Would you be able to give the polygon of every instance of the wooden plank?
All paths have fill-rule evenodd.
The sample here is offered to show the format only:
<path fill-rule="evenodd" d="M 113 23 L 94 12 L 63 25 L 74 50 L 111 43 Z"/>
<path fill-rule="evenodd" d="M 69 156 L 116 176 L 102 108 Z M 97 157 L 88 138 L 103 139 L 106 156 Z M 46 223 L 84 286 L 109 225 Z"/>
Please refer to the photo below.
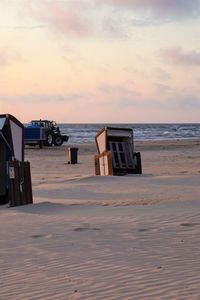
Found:
<path fill-rule="evenodd" d="M 126 158 L 127 162 L 127 168 L 135 168 L 134 156 L 133 153 L 132 144 L 130 142 L 126 142 L 125 145 Z"/>
<path fill-rule="evenodd" d="M 109 175 L 113 175 L 112 159 L 112 155 L 111 151 L 104 151 L 103 153 L 95 155 L 94 160 L 95 158 L 95 175 L 102 175 L 106 176 Z"/>
<path fill-rule="evenodd" d="M 112 158 L 112 152 L 110 151 L 106 151 L 106 155 L 108 162 L 108 175 L 113 175 L 113 171 Z"/>
<path fill-rule="evenodd" d="M 100 170 L 99 159 L 99 155 L 98 154 L 94 156 L 95 168 L 95 175 L 100 175 Z"/>
<path fill-rule="evenodd" d="M 119 158 L 120 169 L 121 168 L 127 168 L 126 158 L 125 147 L 124 142 L 120 142 L 116 143 L 117 150 Z"/>
<path fill-rule="evenodd" d="M 109 148 L 112 154 L 112 160 L 114 169 L 115 168 L 120 168 L 120 159 L 117 149 L 118 151 L 116 144 L 117 143 L 113 141 L 109 141 Z"/>

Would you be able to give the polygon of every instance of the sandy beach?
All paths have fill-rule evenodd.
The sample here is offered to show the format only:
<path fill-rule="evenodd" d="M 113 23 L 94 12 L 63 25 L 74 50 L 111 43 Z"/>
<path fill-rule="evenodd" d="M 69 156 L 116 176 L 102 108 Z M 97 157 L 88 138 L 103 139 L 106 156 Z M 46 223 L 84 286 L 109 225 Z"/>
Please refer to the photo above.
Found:
<path fill-rule="evenodd" d="M 0 259 L 1 265 L 0 300 L 48 300 L 59 299 L 63 300 L 88 299 L 112 300 L 153 299 L 200 299 L 200 261 L 199 257 L 200 237 L 200 139 L 179 141 L 135 142 L 135 151 L 141 151 L 143 174 L 137 175 L 115 176 L 94 176 L 94 156 L 97 151 L 95 144 L 78 144 L 78 164 L 68 164 L 68 148 L 75 145 L 66 144 L 60 147 L 38 148 L 25 148 L 25 157 L 31 164 L 32 183 L 34 204 L 19 207 L 9 208 L 5 205 L 0 207 L 1 220 L 0 235 Z"/>

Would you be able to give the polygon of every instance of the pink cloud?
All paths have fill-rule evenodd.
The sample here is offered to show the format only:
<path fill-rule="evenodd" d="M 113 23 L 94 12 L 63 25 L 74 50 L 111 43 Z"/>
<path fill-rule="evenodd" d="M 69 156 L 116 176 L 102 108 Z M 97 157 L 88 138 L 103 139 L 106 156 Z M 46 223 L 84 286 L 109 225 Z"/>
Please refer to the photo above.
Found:
<path fill-rule="evenodd" d="M 175 64 L 184 65 L 199 66 L 200 64 L 200 52 L 194 50 L 192 51 L 185 51 L 181 48 L 179 47 L 175 47 L 177 48 L 171 48 L 165 49 L 161 51 L 161 56 L 168 62 Z"/>
<path fill-rule="evenodd" d="M 4 66 L 9 65 L 10 60 L 9 56 L 5 50 L 1 49 L 0 50 L 0 66 Z"/>
<path fill-rule="evenodd" d="M 11 64 L 12 62 L 17 61 L 23 61 L 23 59 L 20 53 L 16 51 L 11 51 L 7 49 L 3 48 L 1 49 L 0 50 L 0 65 L 1 67 L 5 67 Z"/>
<path fill-rule="evenodd" d="M 81 36 L 86 36 L 91 33 L 91 28 L 89 18 L 84 14 L 86 5 L 82 2 L 78 0 L 76 1 L 70 1 L 67 3 L 63 1 L 58 1 L 50 0 L 48 1 L 43 1 L 35 3 L 35 6 L 29 8 L 29 13 L 35 18 L 39 20 L 42 24 L 46 24 L 50 26 L 55 30 L 64 34 L 76 35 L 80 37 Z"/>

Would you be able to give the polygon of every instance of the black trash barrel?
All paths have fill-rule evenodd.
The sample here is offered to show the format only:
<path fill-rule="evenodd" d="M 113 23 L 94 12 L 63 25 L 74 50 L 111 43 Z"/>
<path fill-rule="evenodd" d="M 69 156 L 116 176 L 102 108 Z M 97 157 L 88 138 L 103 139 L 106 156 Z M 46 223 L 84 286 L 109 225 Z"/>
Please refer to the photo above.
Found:
<path fill-rule="evenodd" d="M 73 164 L 77 164 L 78 160 L 78 148 L 68 148 L 68 163 Z"/>

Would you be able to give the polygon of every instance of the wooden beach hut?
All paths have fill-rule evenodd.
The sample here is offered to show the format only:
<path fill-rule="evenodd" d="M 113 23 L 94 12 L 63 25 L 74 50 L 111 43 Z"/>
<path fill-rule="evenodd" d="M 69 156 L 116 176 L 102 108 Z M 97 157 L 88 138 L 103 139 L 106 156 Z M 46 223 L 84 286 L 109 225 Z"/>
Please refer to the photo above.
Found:
<path fill-rule="evenodd" d="M 0 204 L 8 203 L 12 206 L 21 205 L 29 203 L 32 203 L 32 191 L 30 169 L 30 162 L 24 162 L 24 127 L 22 123 L 13 116 L 9 114 L 1 114 L 0 117 Z"/>
<path fill-rule="evenodd" d="M 96 143 L 98 152 L 95 156 L 95 175 L 114 175 L 137 174 L 142 174 L 141 157 L 140 152 L 135 152 L 134 149 L 133 134 L 133 130 L 129 128 L 105 127 L 99 131 L 95 138 Z"/>

